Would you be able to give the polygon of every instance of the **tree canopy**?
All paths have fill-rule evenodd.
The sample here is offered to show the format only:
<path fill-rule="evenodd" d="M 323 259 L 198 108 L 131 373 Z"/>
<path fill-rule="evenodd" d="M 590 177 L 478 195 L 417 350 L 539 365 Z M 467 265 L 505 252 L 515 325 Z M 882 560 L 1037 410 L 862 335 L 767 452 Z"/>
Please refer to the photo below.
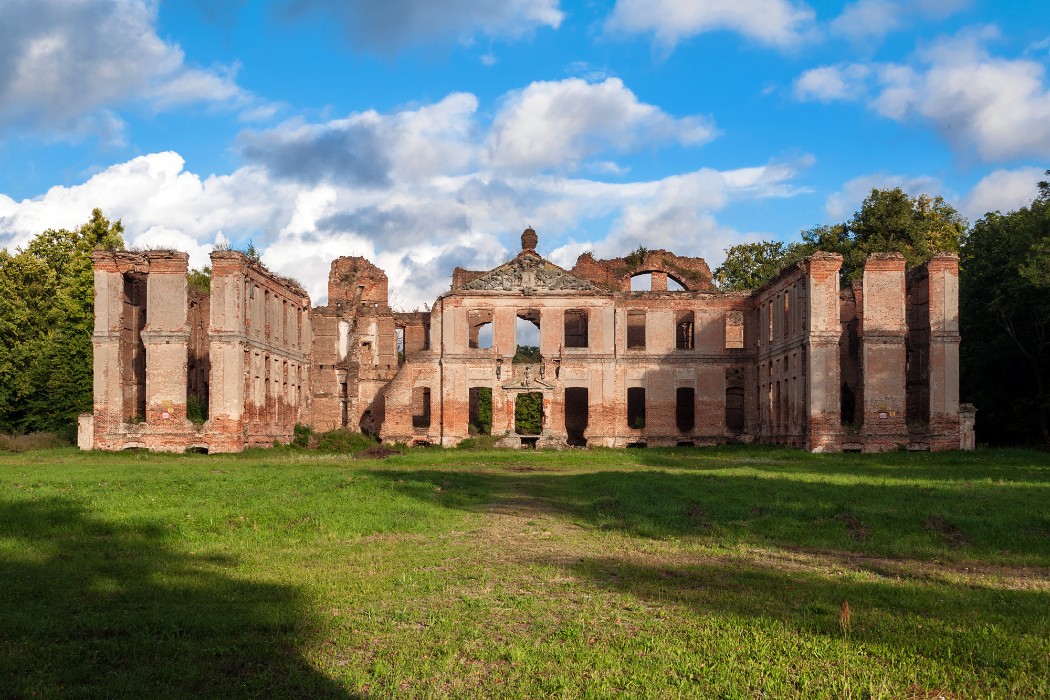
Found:
<path fill-rule="evenodd" d="M 818 250 L 842 254 L 843 258 L 842 277 L 844 281 L 857 278 L 862 274 L 864 262 L 872 252 L 898 252 L 903 254 L 909 267 L 921 264 L 939 252 L 959 252 L 966 230 L 966 222 L 953 207 L 938 196 L 921 195 L 912 197 L 899 188 L 885 190 L 873 189 L 850 221 L 815 227 L 801 233 L 801 241 L 787 244 L 774 241 L 741 244 L 726 249 L 727 259 L 715 270 L 714 277 L 722 289 L 746 289 L 757 288 L 774 277 L 782 268 Z"/>
<path fill-rule="evenodd" d="M 989 212 L 973 226 L 962 249 L 960 296 L 962 347 L 962 378 L 964 397 L 977 405 L 982 439 L 998 442 L 1028 442 L 1036 439 L 1050 446 L 1050 184 L 1041 182 L 1038 196 L 1031 204 L 1008 213 Z"/>
<path fill-rule="evenodd" d="M 97 248 L 123 248 L 123 227 L 121 223 L 107 221 L 100 209 L 94 209 L 90 221 L 72 231 L 49 229 L 32 240 L 24 249 L 0 250 L 0 373 L 0 432 L 54 431 L 66 432 L 74 428 L 77 414 L 92 410 L 92 335 L 94 323 L 94 297 L 92 251 Z"/>

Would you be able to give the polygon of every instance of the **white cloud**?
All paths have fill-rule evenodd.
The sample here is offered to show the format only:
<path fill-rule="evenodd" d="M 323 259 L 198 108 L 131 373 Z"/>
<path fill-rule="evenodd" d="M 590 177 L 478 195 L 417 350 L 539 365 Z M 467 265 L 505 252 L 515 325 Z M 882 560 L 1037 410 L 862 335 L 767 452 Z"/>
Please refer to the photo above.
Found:
<path fill-rule="evenodd" d="M 846 5 L 840 15 L 830 22 L 830 33 L 855 41 L 870 39 L 879 40 L 893 32 L 904 28 L 920 20 L 934 20 L 943 18 L 970 5 L 970 0 L 859 0 Z"/>
<path fill-rule="evenodd" d="M 1011 170 L 997 169 L 982 178 L 972 189 L 962 202 L 961 211 L 971 222 L 975 222 L 989 212 L 997 211 L 1008 212 L 1031 203 L 1038 193 L 1037 182 L 1047 179 L 1043 168 L 1029 167 Z"/>
<path fill-rule="evenodd" d="M 961 153 L 974 152 L 985 161 L 999 161 L 1019 157 L 1050 157 L 1050 93 L 1043 64 L 1033 60 L 1000 58 L 991 55 L 985 45 L 998 34 L 993 27 L 965 30 L 954 37 L 940 40 L 918 53 L 906 64 L 895 63 L 823 67 L 806 72 L 796 81 L 795 97 L 804 100 L 852 99 L 859 94 L 867 95 L 869 108 L 882 116 L 898 121 L 916 120 L 928 123 Z M 852 70 L 855 80 L 847 80 Z"/>
<path fill-rule="evenodd" d="M 320 12 L 331 15 L 339 22 L 354 45 L 383 50 L 392 50 L 418 41 L 429 42 L 450 39 L 469 42 L 478 33 L 494 38 L 518 38 L 543 27 L 558 28 L 564 17 L 557 0 L 387 0 L 383 2 L 347 2 L 343 0 L 290 0 L 288 13 L 293 17 L 306 12 Z"/>
<path fill-rule="evenodd" d="M 607 29 L 615 32 L 638 33 L 652 33 L 658 45 L 669 51 L 681 40 L 707 32 L 723 30 L 735 32 L 760 43 L 780 48 L 788 48 L 804 42 L 814 34 L 814 12 L 806 3 L 787 0 L 618 0 L 616 5 L 606 24 Z"/>
<path fill-rule="evenodd" d="M 234 83 L 231 69 L 208 70 L 187 66 L 181 47 L 161 39 L 156 32 L 157 0 L 35 0 L 31 2 L 0 2 L 0 24 L 5 30 L 0 50 L 0 129 L 14 127 L 34 130 L 46 135 L 78 138 L 95 131 L 106 142 L 120 141 L 122 130 L 113 128 L 120 120 L 110 111 L 120 105 L 143 101 L 158 110 L 192 102 L 225 103 L 240 107 L 254 100 Z"/>
<path fill-rule="evenodd" d="M 608 150 L 623 152 L 646 143 L 678 142 L 684 145 L 694 145 L 710 141 L 716 133 L 711 121 L 704 117 L 692 116 L 676 119 L 653 105 L 643 103 L 617 78 L 609 78 L 599 83 L 590 83 L 577 77 L 555 82 L 535 82 L 522 91 L 511 94 L 495 119 L 489 143 L 492 162 L 499 167 L 534 170 L 556 167 L 576 168 L 587 157 Z"/>
<path fill-rule="evenodd" d="M 431 302 L 448 287 L 454 266 L 489 270 L 517 250 L 519 232 L 530 223 L 540 232 L 540 249 L 568 265 L 573 239 L 604 256 L 622 255 L 641 244 L 671 248 L 684 255 L 721 256 L 721 249 L 745 236 L 717 222 L 717 213 L 732 201 L 791 196 L 800 191 L 791 184 L 797 165 L 772 164 L 727 171 L 704 169 L 649 181 L 609 182 L 572 176 L 545 159 L 529 168 L 495 167 L 487 156 L 495 135 L 507 122 L 494 123 L 491 131 L 479 124 L 475 96 L 456 92 L 431 105 L 389 113 L 366 112 L 320 124 L 288 123 L 266 132 L 248 132 L 242 144 L 255 144 L 259 149 L 248 164 L 226 175 L 203 176 L 186 170 L 182 157 L 173 152 L 148 154 L 101 170 L 79 185 L 53 188 L 39 197 L 16 202 L 0 195 L 0 246 L 20 245 L 48 227 L 74 227 L 87 220 L 93 207 L 101 207 L 108 217 L 124 221 L 128 243 L 154 247 L 176 247 L 190 252 L 192 265 L 201 266 L 215 243 L 228 239 L 241 247 L 251 239 L 270 268 L 301 280 L 316 304 L 325 300 L 329 262 L 339 255 L 364 255 L 388 272 L 394 302 L 409 308 Z M 687 141 L 693 125 L 639 103 L 617 80 L 606 87 L 620 116 L 597 127 L 602 147 L 628 149 L 659 138 Z M 331 162 L 348 167 L 345 156 L 365 151 L 382 165 L 368 182 L 345 176 L 317 154 L 332 150 Z M 566 163 L 579 163 L 590 151 L 586 132 L 578 131 L 561 146 Z M 595 171 L 608 167 L 594 160 Z"/>
<path fill-rule="evenodd" d="M 853 213 L 859 210 L 863 201 L 870 193 L 872 189 L 886 189 L 899 188 L 911 195 L 928 194 L 932 196 L 945 196 L 943 183 L 937 178 L 928 176 L 910 176 L 881 173 L 876 173 L 857 177 L 845 182 L 841 190 L 830 195 L 825 202 L 825 211 L 830 222 L 838 222 L 848 220 Z"/>
<path fill-rule="evenodd" d="M 832 66 L 824 66 L 805 71 L 794 83 L 794 94 L 797 99 L 804 101 L 814 100 L 824 102 L 855 99 L 862 97 L 866 89 L 865 80 L 871 72 L 867 66 L 859 64 L 843 64 Z"/>

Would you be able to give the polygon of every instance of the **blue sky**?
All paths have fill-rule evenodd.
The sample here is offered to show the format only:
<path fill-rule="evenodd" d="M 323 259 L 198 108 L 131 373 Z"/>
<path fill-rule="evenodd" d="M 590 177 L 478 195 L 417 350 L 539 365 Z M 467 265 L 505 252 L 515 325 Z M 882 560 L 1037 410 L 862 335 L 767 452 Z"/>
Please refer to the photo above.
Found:
<path fill-rule="evenodd" d="M 329 261 L 338 255 L 364 255 L 388 271 L 394 303 L 412 309 L 447 289 L 453 266 L 489 269 L 515 253 L 524 226 L 537 228 L 542 253 L 568 268 L 584 250 L 609 258 L 643 245 L 706 258 L 713 269 L 729 244 L 765 238 L 792 240 L 805 228 L 848 218 L 872 187 L 895 186 L 945 197 L 970 219 L 1028 202 L 1050 161 L 1050 7 L 1044 0 L 861 0 L 839 3 L 792 0 L 277 0 L 267 3 L 238 0 L 0 0 L 0 246 L 17 247 L 47 227 L 76 227 L 97 206 L 124 223 L 132 246 L 182 248 L 200 266 L 215 243 L 256 244 L 269 267 L 302 280 L 316 303 L 324 300 Z"/>

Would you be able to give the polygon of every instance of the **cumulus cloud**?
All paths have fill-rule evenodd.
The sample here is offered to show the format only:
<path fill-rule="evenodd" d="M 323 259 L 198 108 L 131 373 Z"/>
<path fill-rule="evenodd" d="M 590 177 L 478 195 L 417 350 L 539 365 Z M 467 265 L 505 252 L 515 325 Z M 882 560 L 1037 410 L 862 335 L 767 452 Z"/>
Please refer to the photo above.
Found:
<path fill-rule="evenodd" d="M 941 39 L 916 54 L 909 63 L 849 64 L 819 68 L 806 72 L 795 83 L 795 94 L 798 99 L 827 101 L 865 96 L 870 109 L 883 116 L 898 121 L 916 120 L 928 123 L 961 153 L 974 152 L 985 161 L 999 161 L 1024 156 L 1050 156 L 1050 93 L 1043 64 L 1033 60 L 1000 58 L 990 54 L 986 44 L 998 34 L 993 27 L 966 30 L 953 37 Z"/>
<path fill-rule="evenodd" d="M 826 102 L 856 99 L 864 95 L 867 88 L 865 80 L 871 72 L 869 67 L 859 64 L 845 64 L 832 66 L 823 66 L 805 71 L 794 83 L 794 94 L 797 99 L 804 101 L 815 101 Z"/>
<path fill-rule="evenodd" d="M 830 33 L 855 41 L 871 39 L 878 40 L 891 33 L 909 26 L 918 20 L 934 20 L 943 18 L 970 5 L 970 0 L 859 0 L 846 5 L 840 15 L 830 22 Z"/>
<path fill-rule="evenodd" d="M 113 107 L 142 99 L 159 110 L 191 102 L 219 102 L 241 105 L 252 102 L 251 96 L 236 85 L 230 69 L 208 70 L 187 65 L 181 48 L 160 38 L 156 32 L 157 0 L 13 0 L 0 3 L 0 26 L 4 27 L 4 38 L 0 45 L 0 129 L 14 126 L 74 137 L 97 131 L 105 140 L 119 141 L 121 129 L 114 129 Z"/>
<path fill-rule="evenodd" d="M 186 249 L 198 267 L 217 241 L 228 240 L 241 247 L 251 239 L 270 268 L 301 280 L 316 303 L 325 300 L 328 265 L 340 255 L 365 255 L 388 273 L 394 303 L 409 309 L 430 302 L 448 287 L 454 266 L 488 270 L 514 254 L 522 228 L 531 224 L 540 231 L 540 251 L 569 266 L 584 248 L 613 257 L 640 245 L 670 247 L 683 254 L 719 257 L 722 249 L 746 236 L 718 223 L 717 213 L 733 201 L 795 195 L 796 165 L 770 164 L 728 171 L 704 169 L 654 180 L 611 182 L 575 176 L 558 161 L 520 159 L 512 169 L 490 155 L 496 134 L 513 122 L 513 103 L 530 89 L 507 100 L 490 128 L 479 123 L 477 98 L 457 92 L 434 104 L 388 113 L 365 112 L 319 124 L 288 123 L 271 130 L 245 132 L 240 144 L 248 163 L 228 174 L 204 176 L 188 171 L 181 156 L 173 152 L 148 154 L 110 167 L 73 187 L 55 187 L 38 197 L 17 202 L 0 195 L 0 246 L 21 245 L 47 227 L 73 227 L 87 220 L 93 207 L 100 206 L 108 217 L 123 219 L 129 244 Z M 625 150 L 659 138 L 686 141 L 692 125 L 636 101 L 617 81 L 600 87 L 615 97 L 609 109 L 626 107 L 592 146 L 581 132 L 555 145 L 567 163 L 580 163 L 595 149 Z"/>
<path fill-rule="evenodd" d="M 1044 170 L 1036 167 L 1029 167 L 1010 170 L 998 169 L 993 171 L 981 179 L 972 189 L 961 204 L 961 211 L 973 223 L 989 212 L 1000 211 L 1005 213 L 1030 204 L 1038 193 L 1037 183 L 1046 179 Z"/>
<path fill-rule="evenodd" d="M 829 221 L 837 222 L 847 220 L 857 211 L 872 189 L 886 189 L 899 188 L 913 196 L 924 194 L 944 196 L 944 185 L 938 178 L 927 176 L 911 176 L 880 173 L 876 173 L 857 177 L 845 182 L 841 190 L 830 195 L 825 202 L 825 210 Z"/>
<path fill-rule="evenodd" d="M 321 12 L 334 17 L 342 26 L 353 45 L 386 51 L 393 50 L 418 41 L 430 42 L 450 39 L 465 41 L 479 34 L 494 38 L 516 38 L 543 27 L 558 28 L 564 16 L 557 0 L 370 0 L 359 2 L 346 2 L 342 0 L 293 0 L 286 4 L 288 14 L 293 17 L 307 13 Z"/>
<path fill-rule="evenodd" d="M 630 33 L 652 33 L 657 44 L 667 50 L 673 49 L 679 41 L 707 32 L 723 30 L 738 33 L 759 43 L 783 49 L 801 44 L 813 35 L 815 13 L 807 4 L 790 0 L 619 0 L 605 25 L 608 31 Z"/>
<path fill-rule="evenodd" d="M 605 150 L 626 151 L 646 143 L 678 142 L 684 145 L 696 145 L 710 140 L 716 135 L 711 119 L 693 116 L 676 119 L 653 105 L 643 103 L 617 78 L 609 78 L 599 83 L 591 83 L 577 77 L 554 82 L 535 82 L 523 90 L 508 97 L 494 122 L 489 144 L 492 162 L 497 166 L 531 170 L 564 166 L 575 169 L 583 159 Z"/>

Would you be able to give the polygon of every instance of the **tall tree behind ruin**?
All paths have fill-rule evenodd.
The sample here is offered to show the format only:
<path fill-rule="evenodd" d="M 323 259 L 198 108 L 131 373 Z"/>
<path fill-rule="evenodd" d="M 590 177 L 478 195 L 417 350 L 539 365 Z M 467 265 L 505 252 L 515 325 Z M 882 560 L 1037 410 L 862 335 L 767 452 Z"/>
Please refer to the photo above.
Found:
<path fill-rule="evenodd" d="M 964 399 L 978 406 L 978 428 L 982 441 L 1018 443 L 1038 441 L 1050 447 L 1050 183 L 1041 181 L 1037 198 L 1029 205 L 1005 214 L 990 212 L 975 224 L 962 248 L 960 301 L 962 345 L 961 372 Z"/>
<path fill-rule="evenodd" d="M 785 244 L 773 241 L 742 244 L 728 248 L 726 261 L 714 271 L 714 277 L 722 289 L 748 289 L 757 288 L 774 277 L 780 269 L 818 250 L 837 253 L 843 256 L 842 276 L 844 281 L 859 277 L 868 254 L 879 252 L 898 252 L 904 255 L 909 267 L 921 264 L 939 252 L 958 252 L 966 231 L 966 222 L 953 207 L 941 198 L 923 194 L 913 198 L 899 188 L 885 190 L 873 189 L 850 221 L 811 228 L 801 233 L 802 241 Z"/>
<path fill-rule="evenodd" d="M 90 253 L 97 248 L 123 248 L 122 223 L 107 221 L 100 209 L 95 209 L 89 222 L 72 231 L 48 229 L 14 254 L 0 249 L 0 357 L 0 432 L 67 431 L 74 429 L 77 414 L 92 409 L 93 268 Z"/>

